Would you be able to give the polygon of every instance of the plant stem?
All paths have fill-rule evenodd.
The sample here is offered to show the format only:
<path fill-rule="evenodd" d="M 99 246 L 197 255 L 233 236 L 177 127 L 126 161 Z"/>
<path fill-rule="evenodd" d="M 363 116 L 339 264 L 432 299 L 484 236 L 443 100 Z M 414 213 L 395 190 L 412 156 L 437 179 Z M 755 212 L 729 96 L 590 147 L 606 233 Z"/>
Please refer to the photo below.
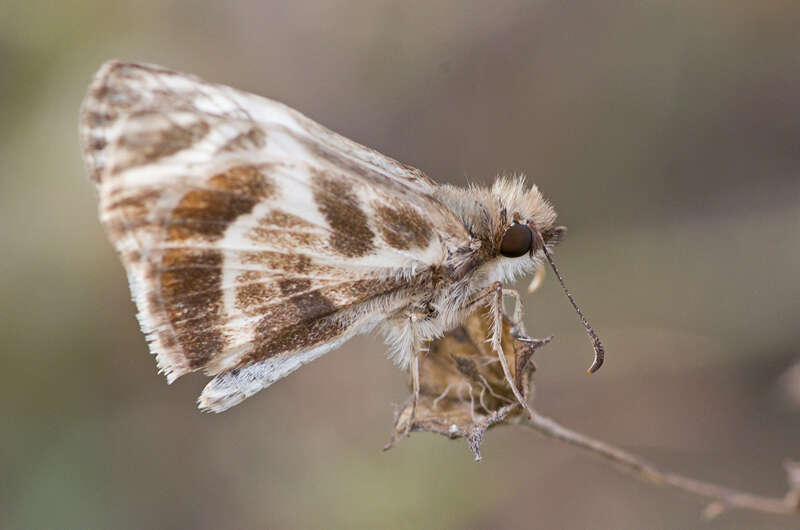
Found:
<path fill-rule="evenodd" d="M 661 470 L 641 457 L 564 427 L 555 421 L 534 411 L 530 418 L 520 418 L 519 424 L 543 435 L 569 444 L 601 457 L 634 476 L 651 483 L 670 486 L 679 490 L 711 501 L 704 514 L 710 518 L 720 514 L 728 508 L 745 509 L 762 513 L 800 517 L 800 492 L 791 489 L 784 499 L 762 496 L 748 493 L 666 471 Z"/>

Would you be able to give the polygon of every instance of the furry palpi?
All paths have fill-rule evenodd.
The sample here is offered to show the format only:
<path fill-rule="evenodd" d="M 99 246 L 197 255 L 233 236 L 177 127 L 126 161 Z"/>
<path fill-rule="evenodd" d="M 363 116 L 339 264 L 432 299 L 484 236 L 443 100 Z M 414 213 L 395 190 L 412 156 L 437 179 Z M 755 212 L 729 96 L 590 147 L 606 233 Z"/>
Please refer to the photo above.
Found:
<path fill-rule="evenodd" d="M 413 368 L 426 343 L 457 327 L 480 305 L 489 304 L 498 316 L 502 310 L 502 284 L 533 270 L 560 233 L 554 226 L 556 214 L 537 189 L 520 177 L 500 178 L 490 187 L 438 185 L 424 173 L 334 133 L 283 104 L 160 67 L 112 61 L 103 65 L 93 80 L 82 108 L 80 131 L 86 165 L 98 192 L 100 217 L 125 266 L 142 329 L 169 383 L 187 372 L 202 371 L 213 377 L 199 397 L 200 408 L 217 412 L 229 408 L 360 333 L 376 330 L 385 335 L 393 361 L 403 369 Z M 504 233 L 515 223 L 529 227 L 542 243 L 523 257 L 504 257 L 499 250 Z"/>

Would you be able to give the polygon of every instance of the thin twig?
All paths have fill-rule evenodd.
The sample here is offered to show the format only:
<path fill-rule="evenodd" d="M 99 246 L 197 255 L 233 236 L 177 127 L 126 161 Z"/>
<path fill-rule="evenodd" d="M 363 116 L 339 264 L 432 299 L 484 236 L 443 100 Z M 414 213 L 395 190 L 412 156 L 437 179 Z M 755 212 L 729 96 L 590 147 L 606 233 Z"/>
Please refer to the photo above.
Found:
<path fill-rule="evenodd" d="M 534 410 L 530 418 L 522 417 L 518 423 L 543 435 L 569 444 L 601 457 L 615 464 L 622 470 L 626 471 L 643 480 L 651 483 L 670 486 L 682 491 L 712 501 L 704 513 L 709 518 L 718 515 L 727 508 L 739 508 L 764 513 L 800 517 L 800 496 L 795 488 L 791 489 L 784 499 L 755 495 L 661 470 L 638 456 L 564 427 L 553 420 L 539 414 Z M 787 469 L 791 474 L 790 464 L 787 462 Z"/>

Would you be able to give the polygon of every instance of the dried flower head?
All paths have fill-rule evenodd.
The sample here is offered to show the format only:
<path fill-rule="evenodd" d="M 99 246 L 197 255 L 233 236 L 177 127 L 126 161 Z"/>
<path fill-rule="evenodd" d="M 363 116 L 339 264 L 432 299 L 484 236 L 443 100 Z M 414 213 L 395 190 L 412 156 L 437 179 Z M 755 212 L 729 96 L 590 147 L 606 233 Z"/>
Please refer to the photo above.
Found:
<path fill-rule="evenodd" d="M 413 393 L 396 417 L 392 438 L 386 448 L 390 447 L 404 434 L 414 431 L 435 432 L 451 438 L 465 438 L 476 457 L 480 461 L 480 447 L 485 431 L 492 426 L 507 423 L 526 413 L 515 397 L 496 354 L 487 342 L 492 330 L 492 318 L 488 310 L 482 309 L 472 314 L 464 324 L 431 343 L 429 351 L 420 357 L 419 375 L 420 379 L 420 396 L 414 412 Z M 502 348 L 517 387 L 527 401 L 532 390 L 531 373 L 536 370 L 531 358 L 536 349 L 549 342 L 551 337 L 541 340 L 529 338 L 504 315 L 502 334 Z"/>

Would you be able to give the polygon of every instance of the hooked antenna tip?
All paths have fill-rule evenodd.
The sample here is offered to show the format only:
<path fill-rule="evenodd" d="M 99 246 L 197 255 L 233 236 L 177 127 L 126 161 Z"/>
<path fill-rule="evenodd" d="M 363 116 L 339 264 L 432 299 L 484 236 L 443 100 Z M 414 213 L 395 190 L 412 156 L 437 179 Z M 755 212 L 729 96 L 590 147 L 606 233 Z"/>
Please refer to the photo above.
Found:
<path fill-rule="evenodd" d="M 603 365 L 605 352 L 604 347 L 600 341 L 599 337 L 595 334 L 593 328 L 589 333 L 592 339 L 592 343 L 595 355 L 593 362 L 587 372 L 589 374 L 595 373 Z"/>

